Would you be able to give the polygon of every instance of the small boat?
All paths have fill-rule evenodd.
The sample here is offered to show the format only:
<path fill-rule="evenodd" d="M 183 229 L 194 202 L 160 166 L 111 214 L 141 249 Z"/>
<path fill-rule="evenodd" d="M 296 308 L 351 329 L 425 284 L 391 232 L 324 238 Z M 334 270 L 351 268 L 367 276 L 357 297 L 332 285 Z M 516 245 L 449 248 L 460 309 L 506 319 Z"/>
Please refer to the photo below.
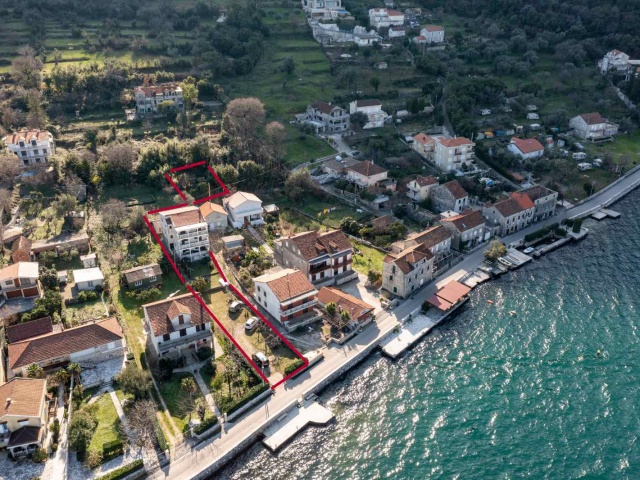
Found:
<path fill-rule="evenodd" d="M 513 310 L 508 313 L 512 316 L 516 316 L 517 314 L 517 312 Z"/>
<path fill-rule="evenodd" d="M 494 301 L 492 300 L 487 300 L 487 303 L 490 304 L 494 304 Z"/>

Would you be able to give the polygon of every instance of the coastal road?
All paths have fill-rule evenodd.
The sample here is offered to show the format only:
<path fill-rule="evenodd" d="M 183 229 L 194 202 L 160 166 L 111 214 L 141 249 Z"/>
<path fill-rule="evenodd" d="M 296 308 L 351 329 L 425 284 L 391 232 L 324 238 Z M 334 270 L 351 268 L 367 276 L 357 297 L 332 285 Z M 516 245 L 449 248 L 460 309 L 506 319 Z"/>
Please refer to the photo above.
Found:
<path fill-rule="evenodd" d="M 472 271 L 483 262 L 483 249 L 479 249 L 467 256 L 462 261 L 443 273 L 433 282 L 394 309 L 389 315 L 384 315 L 368 326 L 357 336 L 342 347 L 322 348 L 323 360 L 296 378 L 285 383 L 284 388 L 276 389 L 276 394 L 262 406 L 241 418 L 233 424 L 227 424 L 222 434 L 207 441 L 180 457 L 173 459 L 171 463 L 163 469 L 152 473 L 150 478 L 184 480 L 193 478 L 226 455 L 242 446 L 247 439 L 256 437 L 268 423 L 274 420 L 294 406 L 299 397 L 309 392 L 332 376 L 365 350 L 376 344 L 394 328 L 398 321 L 421 306 L 423 301 L 436 291 L 439 282 L 461 270 Z M 609 187 L 595 194 L 581 204 L 562 211 L 556 215 L 502 239 L 507 244 L 521 240 L 528 234 L 548 225 L 572 218 L 589 214 L 601 207 L 618 199 L 627 192 L 640 184 L 640 167 L 631 171 L 625 176 Z"/>

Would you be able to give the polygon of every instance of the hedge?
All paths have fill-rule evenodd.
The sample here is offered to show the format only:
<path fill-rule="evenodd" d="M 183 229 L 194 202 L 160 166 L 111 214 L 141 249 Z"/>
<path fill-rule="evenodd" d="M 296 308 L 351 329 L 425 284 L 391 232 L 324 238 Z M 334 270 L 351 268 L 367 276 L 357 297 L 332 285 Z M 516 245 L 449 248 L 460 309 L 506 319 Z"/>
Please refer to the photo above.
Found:
<path fill-rule="evenodd" d="M 120 440 L 116 440 L 103 444 L 102 451 L 103 459 L 103 463 L 113 459 L 123 454 L 124 452 L 124 443 Z"/>
<path fill-rule="evenodd" d="M 160 425 L 159 422 L 156 422 L 155 429 L 156 440 L 157 440 L 159 448 L 163 451 L 168 451 L 169 447 L 168 443 Z"/>
<path fill-rule="evenodd" d="M 194 428 L 194 433 L 199 435 L 205 431 L 212 427 L 218 423 L 218 419 L 215 415 L 211 415 Z"/>
<path fill-rule="evenodd" d="M 290 374 L 303 365 L 304 365 L 304 363 L 301 359 L 297 358 L 296 360 L 290 363 L 285 367 L 284 371 L 284 375 L 286 376 Z"/>
<path fill-rule="evenodd" d="M 140 459 L 121 467 L 116 469 L 102 476 L 97 478 L 96 480 L 118 480 L 123 478 L 127 476 L 137 470 L 143 467 L 143 461 Z"/>
<path fill-rule="evenodd" d="M 236 411 L 264 392 L 270 388 L 268 384 L 262 383 L 253 387 L 240 399 L 236 403 L 229 402 L 229 404 L 219 408 L 225 413 L 230 414 Z"/>

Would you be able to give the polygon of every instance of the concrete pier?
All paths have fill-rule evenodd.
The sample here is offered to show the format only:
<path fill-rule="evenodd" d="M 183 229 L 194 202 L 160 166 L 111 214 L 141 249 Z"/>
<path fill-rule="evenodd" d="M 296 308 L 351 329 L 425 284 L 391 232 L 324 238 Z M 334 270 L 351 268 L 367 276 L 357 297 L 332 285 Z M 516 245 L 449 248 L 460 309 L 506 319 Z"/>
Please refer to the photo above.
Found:
<path fill-rule="evenodd" d="M 433 319 L 426 315 L 420 314 L 411 320 L 406 322 L 398 331 L 390 336 L 381 343 L 382 350 L 385 354 L 394 359 L 401 355 L 405 351 L 417 342 L 433 328 L 439 321 L 439 319 Z"/>
<path fill-rule="evenodd" d="M 325 425 L 335 417 L 331 411 L 317 403 L 315 394 L 308 400 L 304 400 L 300 403 L 300 407 L 295 407 L 284 414 L 273 424 L 264 431 L 265 439 L 264 437 L 263 442 L 270 450 L 275 451 L 279 449 L 299 432 L 309 425 Z"/>
<path fill-rule="evenodd" d="M 621 214 L 618 212 L 608 209 L 603 208 L 591 214 L 591 217 L 599 221 L 604 219 L 607 218 L 611 218 L 615 219 L 619 218 Z"/>

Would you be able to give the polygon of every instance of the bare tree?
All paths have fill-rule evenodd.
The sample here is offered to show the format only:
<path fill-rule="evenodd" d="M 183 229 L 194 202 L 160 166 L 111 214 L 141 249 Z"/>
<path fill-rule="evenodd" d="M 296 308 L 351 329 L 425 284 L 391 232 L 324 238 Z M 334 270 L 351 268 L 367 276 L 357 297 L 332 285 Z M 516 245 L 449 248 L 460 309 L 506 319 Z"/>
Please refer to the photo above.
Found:
<path fill-rule="evenodd" d="M 18 49 L 19 56 L 14 59 L 12 63 L 12 74 L 18 84 L 26 88 L 32 88 L 39 89 L 41 85 L 43 64 L 36 56 L 35 50 L 29 46 L 23 46 Z"/>
<path fill-rule="evenodd" d="M 138 400 L 131 405 L 127 410 L 126 415 L 127 423 L 129 427 L 128 436 L 131 443 L 140 447 L 152 447 L 154 442 L 156 425 L 156 409 L 152 400 Z"/>
<path fill-rule="evenodd" d="M 268 154 L 272 156 L 275 160 L 280 161 L 286 154 L 286 143 L 287 133 L 284 126 L 279 122 L 274 121 L 266 125 L 265 130 L 265 144 Z"/>
<path fill-rule="evenodd" d="M 115 199 L 111 199 L 103 205 L 101 210 L 102 214 L 102 222 L 104 230 L 109 233 L 113 233 L 119 230 L 127 218 L 127 213 L 126 204 L 122 201 Z"/>
<path fill-rule="evenodd" d="M 14 155 L 2 154 L 4 155 L 0 155 L 0 182 L 5 183 L 12 187 L 15 183 L 16 177 L 20 174 L 21 168 L 19 164 L 19 159 Z"/>
<path fill-rule="evenodd" d="M 223 126 L 226 132 L 230 134 L 237 141 L 241 147 L 246 148 L 255 136 L 258 126 L 264 121 L 265 115 L 264 105 L 258 98 L 252 97 L 234 99 L 228 104 L 223 118 Z"/>

